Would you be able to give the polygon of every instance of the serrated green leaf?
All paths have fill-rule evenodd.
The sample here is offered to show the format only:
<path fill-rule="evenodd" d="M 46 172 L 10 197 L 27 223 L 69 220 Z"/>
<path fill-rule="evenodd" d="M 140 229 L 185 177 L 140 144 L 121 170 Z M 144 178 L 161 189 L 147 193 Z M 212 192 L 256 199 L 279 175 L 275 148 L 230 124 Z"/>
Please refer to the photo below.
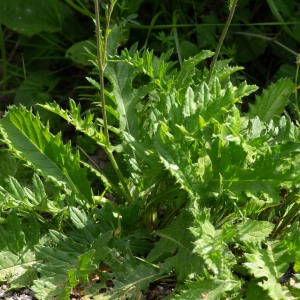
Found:
<path fill-rule="evenodd" d="M 74 287 L 74 280 L 71 278 L 69 278 L 69 271 L 77 267 L 78 267 L 78 259 L 77 259 L 80 254 L 80 246 L 70 252 L 70 248 L 75 245 L 69 244 L 64 247 L 68 250 L 66 251 L 57 249 L 53 249 L 40 246 L 36 247 L 37 255 L 43 262 L 43 263 L 36 266 L 37 271 L 41 274 L 39 279 L 34 281 L 32 288 L 32 290 L 36 293 L 36 297 L 43 299 L 52 299 L 56 297 L 59 299 L 67 299 L 69 298 L 72 287 Z"/>
<path fill-rule="evenodd" d="M 98 269 L 99 264 L 111 251 L 107 246 L 112 236 L 112 232 L 108 232 L 101 234 L 101 229 L 98 224 L 91 223 L 84 226 L 82 222 L 78 220 L 78 214 L 81 221 L 82 215 L 78 210 L 73 210 L 72 215 L 78 222 L 79 226 L 76 230 L 65 235 L 55 230 L 50 230 L 49 236 L 53 242 L 48 245 L 37 245 L 35 248 L 37 256 L 42 262 L 34 266 L 40 275 L 39 280 L 35 280 L 32 290 L 36 292 L 36 296 L 45 299 L 54 299 L 51 297 L 58 297 L 58 299 L 66 299 L 70 296 L 70 292 L 73 287 L 78 284 L 78 280 L 85 282 L 88 280 L 88 275 Z"/>
<path fill-rule="evenodd" d="M 215 78 L 212 82 L 209 87 L 209 92 L 207 100 L 205 100 L 206 104 L 207 102 L 206 109 L 203 113 L 203 118 L 208 119 L 213 118 L 219 121 L 220 120 L 223 124 L 224 111 L 227 111 L 232 108 L 234 104 L 240 102 L 242 98 L 249 95 L 257 90 L 257 86 L 253 85 L 247 85 L 246 82 L 241 83 L 238 87 L 234 87 L 231 83 L 224 89 L 222 87 L 220 82 L 218 78 Z"/>
<path fill-rule="evenodd" d="M 39 176 L 36 174 L 34 174 L 32 179 L 34 187 L 34 195 L 36 200 L 40 203 L 47 197 L 47 195 L 45 191 L 43 183 Z"/>
<path fill-rule="evenodd" d="M 15 178 L 10 176 L 10 177 L 7 178 L 8 188 L 8 193 L 9 193 L 14 197 L 17 199 L 23 200 L 27 196 L 25 191 L 23 187 L 21 185 Z"/>
<path fill-rule="evenodd" d="M 202 50 L 201 52 L 194 56 L 188 59 L 183 61 L 181 68 L 177 76 L 178 76 L 177 81 L 176 79 L 177 88 L 179 89 L 191 82 L 192 78 L 194 74 L 195 68 L 200 62 L 210 57 L 214 54 L 212 51 L 208 50 Z"/>
<path fill-rule="evenodd" d="M 75 207 L 70 207 L 70 216 L 73 223 L 78 229 L 83 229 L 87 224 L 88 219 L 86 214 L 81 210 Z"/>
<path fill-rule="evenodd" d="M 79 264 L 77 274 L 78 279 L 83 281 L 86 282 L 88 281 L 88 275 L 98 268 L 96 267 L 98 267 L 93 261 L 95 254 L 95 250 L 91 249 L 93 250 L 88 251 L 85 253 L 81 254 L 78 258 Z"/>
<path fill-rule="evenodd" d="M 288 104 L 290 95 L 292 93 L 294 86 L 293 82 L 289 78 L 279 80 L 275 83 L 271 85 L 265 90 L 264 90 L 260 96 L 257 96 L 254 104 L 250 104 L 250 109 L 249 114 L 253 117 L 258 116 L 262 120 L 266 122 L 270 122 L 273 118 L 278 117 L 282 114 L 286 105 Z"/>
<path fill-rule="evenodd" d="M 271 233 L 275 226 L 271 223 L 263 221 L 251 220 L 246 220 L 245 222 L 238 224 L 236 229 L 237 231 L 238 239 L 242 241 L 244 240 L 245 241 L 253 243 L 259 243 L 266 239 Z"/>
<path fill-rule="evenodd" d="M 23 230 L 25 235 L 26 243 L 28 245 L 32 247 L 36 245 L 39 241 L 41 237 L 40 226 L 36 218 L 35 217 L 31 217 L 28 219 L 28 223 L 27 226 L 23 226 Z"/>
<path fill-rule="evenodd" d="M 232 142 L 228 142 L 222 143 L 218 138 L 211 143 L 211 148 L 207 152 L 211 159 L 214 173 L 214 177 L 209 184 L 211 190 L 215 193 L 221 193 L 226 190 L 237 195 L 242 199 L 245 194 L 249 197 L 257 200 L 262 199 L 270 203 L 278 203 L 281 199 L 279 193 L 280 188 L 284 187 L 289 188 L 297 186 L 299 174 L 296 170 L 299 168 L 300 158 L 299 146 L 298 143 L 289 143 L 277 145 L 271 148 L 266 143 L 265 153 L 254 153 L 255 161 L 252 155 L 248 155 L 249 148 L 247 144 Z M 221 174 L 222 180 L 219 179 Z"/>
<path fill-rule="evenodd" d="M 70 294 L 72 289 L 69 284 L 69 281 L 68 277 L 59 274 L 49 280 L 38 279 L 34 281 L 34 285 L 30 289 L 35 293 L 35 297 L 39 298 L 37 299 L 51 300 L 55 299 L 68 300 L 70 299 Z"/>
<path fill-rule="evenodd" d="M 228 66 L 229 60 L 226 60 L 222 61 L 218 61 L 216 65 L 216 69 L 215 72 L 214 77 L 218 78 L 221 81 L 227 79 L 232 74 L 236 72 L 244 69 L 244 67 L 236 66 Z"/>
<path fill-rule="evenodd" d="M 195 97 L 193 89 L 190 87 L 188 87 L 188 88 L 185 95 L 185 103 L 183 106 L 183 117 L 187 117 L 192 115 L 195 114 L 197 106 L 196 105 L 195 101 Z"/>
<path fill-rule="evenodd" d="M 28 250 L 20 255 L 16 255 L 11 252 L 13 251 L 4 251 L 0 252 L 0 280 L 9 282 L 7 283 L 14 282 L 15 286 L 21 287 L 19 285 L 21 281 L 26 284 L 21 286 L 23 287 L 31 283 L 33 278 L 36 278 L 37 276 L 33 270 L 33 266 L 39 262 L 36 259 L 35 255 L 32 251 Z M 22 276 L 22 280 L 21 279 Z"/>
<path fill-rule="evenodd" d="M 224 236 L 226 235 L 225 230 L 216 230 L 212 224 L 209 219 L 209 215 L 208 211 L 199 211 L 199 209 L 195 209 L 193 212 L 195 219 L 195 225 L 191 229 L 196 239 L 194 243 L 195 247 L 194 252 L 204 259 L 205 262 L 208 267 L 217 277 L 222 278 L 226 277 L 230 278 L 230 269 L 236 262 L 235 258 L 231 251 L 230 251 L 226 242 L 229 242 L 228 237 Z"/>
<path fill-rule="evenodd" d="M 13 154 L 6 149 L 0 151 L 0 185 L 3 185 L 4 181 L 8 176 L 15 176 L 18 170 L 18 160 L 12 155 Z"/>
<path fill-rule="evenodd" d="M 107 65 L 106 70 L 106 76 L 110 81 L 112 85 L 113 89 L 110 93 L 110 97 L 114 100 L 117 106 L 117 111 L 119 115 L 119 129 L 127 132 L 135 137 L 139 137 L 138 124 L 138 117 L 136 111 L 136 107 L 137 105 L 147 93 L 149 93 L 151 89 L 151 85 L 146 85 L 139 88 L 141 89 L 133 89 L 132 84 L 134 69 L 130 64 L 122 62 L 115 62 Z"/>
<path fill-rule="evenodd" d="M 86 169 L 80 167 L 79 153 L 72 153 L 70 144 L 63 145 L 60 135 L 54 136 L 50 133 L 48 128 L 42 125 L 41 121 L 29 111 L 22 107 L 12 107 L 6 117 L 0 121 L 0 129 L 5 139 L 5 141 L 20 158 L 24 160 L 33 168 L 47 178 L 63 188 L 69 193 L 75 192 L 80 198 L 92 204 L 92 199 L 90 183 L 87 178 Z"/>
<path fill-rule="evenodd" d="M 276 300 L 282 300 L 286 299 L 285 293 L 279 283 L 279 280 L 282 275 L 278 268 L 279 263 L 282 256 L 286 256 L 285 260 L 288 261 L 289 257 L 287 255 L 287 249 L 281 249 L 284 247 L 279 247 L 278 252 L 275 252 L 276 248 L 273 248 L 271 243 L 267 243 L 267 249 L 261 249 L 258 247 L 251 247 L 251 253 L 246 253 L 245 256 L 247 262 L 244 264 L 255 277 L 262 280 L 257 284 L 262 288 L 267 291 L 270 298 Z"/>
<path fill-rule="evenodd" d="M 44 220 L 39 215 L 41 211 L 53 214 L 56 214 L 60 212 L 64 209 L 65 201 L 65 196 L 59 192 L 55 194 L 53 199 L 48 199 L 53 195 L 49 196 L 45 193 L 44 185 L 38 175 L 34 174 L 33 178 L 33 182 L 32 189 L 22 186 L 15 178 L 11 177 L 8 178 L 4 187 L 1 189 L 3 193 L 2 197 L 2 207 L 12 209 L 10 208 L 15 208 L 18 210 L 22 207 L 22 213 L 33 216 L 34 215 L 40 220 Z M 34 213 L 37 213 L 38 211 L 38 215 Z M 39 228 L 37 225 L 37 229 Z"/>
<path fill-rule="evenodd" d="M 179 132 L 178 131 L 178 136 L 173 136 L 170 132 L 168 127 L 161 126 L 155 137 L 155 148 L 163 165 L 174 177 L 179 184 L 184 189 L 194 198 L 199 196 L 199 191 L 204 187 L 204 183 L 201 182 L 201 178 L 198 174 L 198 170 L 199 166 L 197 161 L 192 163 L 190 158 L 191 154 L 189 153 L 190 143 L 187 144 L 187 149 L 182 145 L 175 141 L 175 137 L 180 139 L 179 134 L 184 134 Z M 162 125 L 165 124 L 161 122 Z"/>
<path fill-rule="evenodd" d="M 95 253 L 94 261 L 99 264 L 108 254 L 111 250 L 108 246 L 108 245 L 111 240 L 113 236 L 113 231 L 109 231 L 102 234 L 92 242 L 91 248 L 95 251 Z"/>
<path fill-rule="evenodd" d="M 202 273 L 202 268 L 203 268 L 201 259 L 194 253 L 192 243 L 194 239 L 192 235 L 188 229 L 191 224 L 191 215 L 186 210 L 182 210 L 180 215 L 166 228 L 155 232 L 156 235 L 160 237 L 160 240 L 156 244 L 147 257 L 147 261 L 154 262 L 158 262 L 162 260 L 165 260 L 161 267 L 166 272 L 174 269 L 177 274 L 177 278 L 181 281 L 185 280 L 188 276 L 190 274 L 194 272 Z"/>
<path fill-rule="evenodd" d="M 81 113 L 81 107 L 79 103 L 77 106 L 74 100 L 70 99 L 69 103 L 70 109 L 66 110 L 62 109 L 56 102 L 48 103 L 44 105 L 39 105 L 43 108 L 56 114 L 67 121 L 69 123 L 75 126 L 76 130 L 83 133 L 92 139 L 92 140 L 106 151 L 107 151 L 107 146 L 104 135 L 102 131 L 102 125 L 101 120 L 94 119 L 94 115 L 88 111 L 83 119 Z M 84 167 L 88 169 L 103 182 L 105 186 L 110 187 L 116 191 L 120 194 L 122 194 L 122 191 L 119 186 L 118 183 L 114 182 L 109 174 L 102 169 L 93 167 L 88 163 L 82 161 L 81 163 Z M 116 128 L 112 127 L 108 127 L 115 133 L 118 134 L 121 132 L 117 132 Z M 95 84 L 100 85 L 92 79 Z M 80 150 L 84 152 L 84 148 Z"/>
<path fill-rule="evenodd" d="M 104 137 L 101 130 L 101 126 L 94 120 L 94 116 L 89 110 L 83 119 L 81 113 L 81 105 L 76 105 L 75 101 L 71 99 L 69 101 L 70 110 L 65 110 L 60 107 L 56 102 L 50 103 L 43 105 L 40 104 L 40 106 L 56 114 L 67 121 L 69 123 L 75 126 L 77 130 L 86 134 L 102 147 L 105 147 L 105 142 Z"/>
<path fill-rule="evenodd" d="M 6 229 L 9 236 L 9 238 L 7 241 L 8 249 L 13 253 L 19 255 L 23 249 L 23 248 L 25 244 L 25 236 L 22 230 L 21 224 L 18 217 L 17 216 L 16 211 L 13 210 L 8 214 L 6 222 Z"/>
<path fill-rule="evenodd" d="M 231 292 L 241 286 L 239 280 L 227 280 L 229 279 L 223 281 L 218 279 L 216 280 L 208 280 L 210 279 L 204 280 L 202 279 L 195 282 L 187 282 L 186 285 L 188 289 L 180 294 L 181 295 L 174 298 L 175 299 L 191 300 L 198 299 L 202 299 L 200 298 L 211 300 L 220 300 L 226 291 Z"/>
<path fill-rule="evenodd" d="M 145 263 L 141 263 L 134 266 L 129 267 L 125 272 L 120 273 L 114 281 L 114 286 L 111 292 L 104 293 L 103 295 L 95 295 L 93 298 L 96 300 L 105 299 L 105 297 L 110 297 L 107 299 L 121 299 L 125 296 L 131 299 L 138 299 L 142 296 L 142 292 L 148 289 L 149 284 L 159 277 L 157 270 L 152 266 Z"/>

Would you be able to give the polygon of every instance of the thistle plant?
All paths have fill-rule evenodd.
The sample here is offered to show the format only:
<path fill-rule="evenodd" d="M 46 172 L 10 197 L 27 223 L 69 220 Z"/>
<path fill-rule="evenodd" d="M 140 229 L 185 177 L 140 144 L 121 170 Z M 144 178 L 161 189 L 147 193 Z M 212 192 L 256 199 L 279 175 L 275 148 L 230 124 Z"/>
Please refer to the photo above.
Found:
<path fill-rule="evenodd" d="M 299 269 L 299 226 L 300 132 L 297 124 L 283 114 L 296 85 L 290 79 L 282 78 L 258 94 L 258 87 L 243 81 L 231 81 L 231 76 L 244 68 L 230 65 L 230 60 L 217 60 L 216 53 L 205 49 L 189 59 L 182 60 L 181 66 L 171 59 L 172 50 L 157 56 L 151 50 L 139 51 L 136 46 L 117 52 L 122 26 L 110 22 L 115 1 L 110 1 L 105 11 L 106 28 L 102 31 L 98 2 L 95 1 L 96 55 L 87 49 L 98 78 L 86 78 L 95 88 L 96 107 L 101 105 L 101 115 L 94 115 L 89 108 L 83 113 L 80 105 L 70 98 L 67 110 L 54 101 L 39 106 L 65 120 L 105 152 L 110 162 L 102 169 L 88 163 L 70 143 L 64 144 L 61 134 L 51 134 L 50 125 L 44 125 L 38 114 L 21 106 L 11 106 L 0 121 L 1 141 L 8 147 L 0 153 L 1 174 L 7 174 L 0 182 L 1 216 L 0 279 L 15 288 L 30 287 L 38 299 L 68 299 L 78 291 L 85 297 L 119 299 L 140 299 L 146 295 L 150 286 L 175 278 L 176 288 L 168 297 L 172 299 L 197 299 L 201 295 L 210 299 L 251 299 L 259 295 L 265 299 L 295 299 L 300 296 L 297 278 L 283 286 L 280 280 L 293 260 L 295 274 Z M 23 181 L 16 177 L 21 161 L 31 172 L 31 180 Z M 256 93 L 247 113 L 240 110 L 240 104 Z M 230 6 L 232 15 L 237 1 L 231 1 Z M 207 61 L 214 56 L 215 60 L 208 69 Z M 91 182 L 101 183 L 96 190 Z"/>

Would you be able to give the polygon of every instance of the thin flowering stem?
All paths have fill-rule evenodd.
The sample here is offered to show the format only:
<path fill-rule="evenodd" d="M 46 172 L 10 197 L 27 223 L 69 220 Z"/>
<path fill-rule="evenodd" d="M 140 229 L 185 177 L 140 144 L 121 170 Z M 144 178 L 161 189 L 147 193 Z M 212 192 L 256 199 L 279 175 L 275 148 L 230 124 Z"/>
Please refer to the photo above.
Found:
<path fill-rule="evenodd" d="M 238 0 L 234 0 L 230 7 L 230 12 L 224 28 L 220 38 L 211 64 L 210 67 L 209 73 L 206 82 L 209 84 L 214 71 L 215 67 L 220 51 L 221 48 L 226 35 L 229 27 L 231 23 L 235 10 Z"/>
<path fill-rule="evenodd" d="M 106 147 L 105 151 L 108 156 L 124 190 L 127 201 L 131 202 L 133 201 L 132 197 L 125 180 L 122 174 L 113 154 L 113 148 L 110 141 L 109 136 L 107 116 L 106 110 L 106 106 L 104 77 L 104 73 L 107 61 L 106 62 L 107 52 L 107 48 L 109 32 L 109 28 L 111 16 L 116 0 L 110 2 L 107 9 L 106 18 L 106 25 L 105 32 L 103 37 L 101 28 L 100 19 L 100 12 L 98 0 L 94 0 L 95 8 L 96 31 L 97 49 L 97 57 L 99 73 L 100 88 L 100 92 L 102 111 L 103 127 Z"/>

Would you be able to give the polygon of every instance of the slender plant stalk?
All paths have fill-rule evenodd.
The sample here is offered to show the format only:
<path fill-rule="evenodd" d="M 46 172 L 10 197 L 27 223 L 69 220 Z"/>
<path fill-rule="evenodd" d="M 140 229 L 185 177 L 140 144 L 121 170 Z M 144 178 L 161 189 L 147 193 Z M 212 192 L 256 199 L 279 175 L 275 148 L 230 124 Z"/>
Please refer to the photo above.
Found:
<path fill-rule="evenodd" d="M 187 24 L 161 24 L 155 25 L 151 23 L 150 25 L 136 24 L 132 24 L 130 23 L 125 25 L 129 28 L 140 29 L 142 30 L 147 29 L 154 30 L 171 29 L 175 27 L 177 28 L 202 27 L 222 27 L 226 24 L 222 23 L 215 23 Z M 264 22 L 246 23 L 242 23 L 243 27 L 264 26 L 280 26 L 283 24 L 292 25 L 296 25 L 300 23 L 298 21 L 294 21 L 292 22 Z M 241 23 L 231 23 L 230 26 L 239 27 L 241 26 Z"/>
<path fill-rule="evenodd" d="M 238 0 L 234 0 L 231 6 L 230 7 L 230 12 L 224 28 L 220 38 L 216 49 L 215 54 L 212 61 L 207 79 L 207 83 L 211 82 L 210 81 L 215 68 L 215 64 L 216 64 L 219 53 L 226 35 L 231 22 L 233 17 Z"/>
<path fill-rule="evenodd" d="M 298 85 L 298 78 L 300 63 L 300 52 L 298 55 L 297 53 L 296 60 L 296 67 L 295 84 L 295 103 L 297 115 L 298 120 L 300 117 L 300 113 L 298 101 L 298 88 L 300 88 L 296 85 Z"/>
<path fill-rule="evenodd" d="M 179 64 L 181 69 L 182 63 L 182 58 L 181 51 L 179 43 L 178 35 L 177 31 L 177 27 L 175 26 L 174 26 L 173 30 L 174 34 L 175 45 L 176 47 L 178 58 Z M 172 24 L 174 25 L 176 25 L 177 21 L 177 15 L 176 11 L 174 11 L 172 19 Z"/>
<path fill-rule="evenodd" d="M 104 90 L 104 72 L 106 64 L 106 47 L 105 43 L 107 43 L 107 39 L 106 38 L 103 42 L 102 35 L 100 21 L 100 12 L 98 0 L 94 0 L 95 5 L 95 9 L 96 27 L 97 50 L 97 54 L 99 73 L 99 77 L 101 89 L 100 92 L 102 107 L 102 116 L 104 124 L 104 133 L 107 145 L 107 146 L 111 146 L 109 140 L 108 125 L 106 111 L 106 102 Z M 106 31 L 108 31 L 108 28 L 106 27 Z M 106 23 L 106 26 L 110 24 Z"/>
<path fill-rule="evenodd" d="M 2 60 L 2 68 L 3 76 L 2 81 L 3 91 L 7 90 L 6 89 L 7 73 L 7 66 L 6 53 L 5 46 L 4 37 L 1 24 L 0 25 L 0 49 Z"/>
<path fill-rule="evenodd" d="M 81 14 L 85 15 L 89 17 L 93 17 L 94 16 L 93 13 L 89 12 L 89 11 L 85 6 L 84 8 L 76 4 L 71 0 L 65 0 L 71 7 L 81 13 Z"/>
<path fill-rule="evenodd" d="M 296 56 L 298 55 L 297 52 L 296 52 L 285 45 L 279 42 L 274 38 L 268 37 L 263 35 L 251 33 L 245 32 L 234 32 L 234 34 L 248 36 L 258 38 L 272 42 L 280 47 L 284 49 L 290 53 Z"/>
<path fill-rule="evenodd" d="M 95 10 L 96 29 L 97 51 L 97 56 L 99 72 L 100 89 L 100 93 L 102 110 L 103 126 L 106 146 L 104 150 L 108 156 L 125 192 L 127 200 L 131 203 L 133 201 L 132 197 L 125 180 L 114 157 L 113 152 L 113 148 L 110 142 L 108 128 L 108 124 L 106 110 L 106 103 L 104 86 L 104 73 L 106 65 L 107 45 L 108 42 L 109 28 L 110 21 L 114 5 L 116 2 L 116 0 L 111 0 L 106 13 L 106 26 L 104 36 L 102 35 L 100 23 L 100 12 L 98 0 L 94 0 Z"/>
<path fill-rule="evenodd" d="M 272 0 L 268 0 L 265 2 L 267 2 L 273 15 L 278 21 L 282 23 L 282 26 L 283 28 L 286 32 L 288 34 L 294 39 L 298 41 L 300 41 L 299 34 L 294 34 L 289 28 L 285 22 L 279 11 L 277 6 L 279 6 L 277 1 Z"/>
<path fill-rule="evenodd" d="M 142 48 L 140 49 L 143 50 L 147 49 L 148 42 L 152 29 L 152 27 L 149 27 L 147 34 L 147 36 L 144 44 Z M 155 15 L 154 15 L 151 21 L 150 26 L 154 26 L 154 25 L 156 22 L 158 18 L 163 12 L 164 11 L 160 11 Z"/>

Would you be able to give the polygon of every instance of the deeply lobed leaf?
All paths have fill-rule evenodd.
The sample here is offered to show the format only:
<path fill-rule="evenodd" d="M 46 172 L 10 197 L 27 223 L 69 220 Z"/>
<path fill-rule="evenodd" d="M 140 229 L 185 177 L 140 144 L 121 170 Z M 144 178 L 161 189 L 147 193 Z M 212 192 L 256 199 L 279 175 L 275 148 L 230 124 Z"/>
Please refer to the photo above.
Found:
<path fill-rule="evenodd" d="M 7 115 L 0 121 L 0 129 L 5 141 L 13 150 L 16 154 L 38 172 L 58 185 L 63 187 L 68 194 L 75 193 L 81 199 L 89 203 L 93 203 L 91 191 L 90 183 L 87 177 L 87 172 L 85 168 L 80 167 L 79 153 L 73 154 L 71 148 L 70 144 L 64 145 L 60 135 L 55 136 L 50 133 L 49 128 L 44 126 L 41 122 L 38 116 L 34 116 L 31 111 L 27 111 L 23 106 L 18 107 L 11 107 Z"/>
<path fill-rule="evenodd" d="M 260 96 L 257 96 L 254 104 L 250 104 L 250 116 L 258 116 L 262 120 L 269 123 L 272 119 L 281 115 L 289 101 L 289 97 L 293 91 L 294 85 L 290 79 L 286 78 L 282 78 L 268 87 L 266 90 L 264 90 Z"/>

